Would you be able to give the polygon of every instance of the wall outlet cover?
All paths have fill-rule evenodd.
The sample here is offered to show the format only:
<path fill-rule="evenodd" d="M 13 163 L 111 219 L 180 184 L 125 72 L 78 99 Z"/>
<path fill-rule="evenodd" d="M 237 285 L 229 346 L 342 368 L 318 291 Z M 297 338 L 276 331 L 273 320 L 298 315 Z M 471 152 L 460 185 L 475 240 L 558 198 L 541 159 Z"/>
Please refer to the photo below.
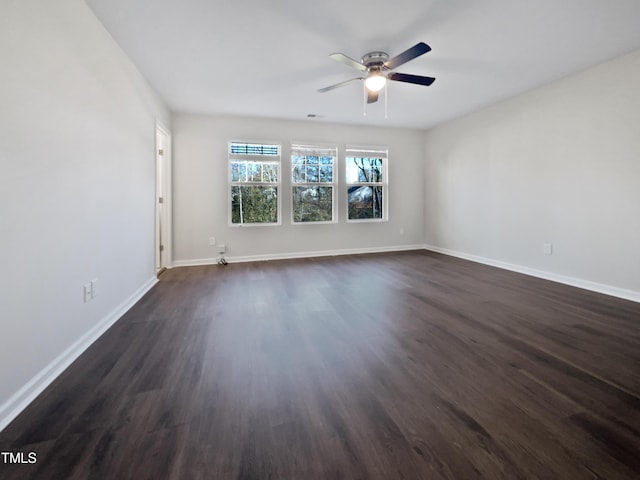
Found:
<path fill-rule="evenodd" d="M 84 285 L 83 291 L 83 295 L 84 301 L 85 303 L 91 300 L 92 296 L 92 288 L 91 283 L 88 283 Z"/>

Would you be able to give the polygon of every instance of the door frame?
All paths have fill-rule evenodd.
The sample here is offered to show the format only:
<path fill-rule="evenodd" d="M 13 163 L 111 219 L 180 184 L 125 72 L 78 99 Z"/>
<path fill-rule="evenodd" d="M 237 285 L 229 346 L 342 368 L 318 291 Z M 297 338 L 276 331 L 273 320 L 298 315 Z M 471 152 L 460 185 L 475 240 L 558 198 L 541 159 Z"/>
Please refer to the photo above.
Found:
<path fill-rule="evenodd" d="M 172 268 L 172 201 L 171 194 L 172 156 L 171 131 L 160 122 L 156 120 L 155 155 L 155 162 L 156 182 L 154 207 L 155 217 L 155 245 L 154 254 L 157 274 L 167 268 Z"/>

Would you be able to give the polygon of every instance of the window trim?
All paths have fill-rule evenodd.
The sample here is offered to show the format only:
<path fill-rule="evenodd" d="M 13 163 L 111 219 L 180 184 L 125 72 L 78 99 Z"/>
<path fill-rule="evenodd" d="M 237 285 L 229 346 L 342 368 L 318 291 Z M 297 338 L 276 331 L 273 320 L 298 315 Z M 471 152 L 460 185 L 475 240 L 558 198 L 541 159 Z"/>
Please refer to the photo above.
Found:
<path fill-rule="evenodd" d="M 389 150 L 387 146 L 375 146 L 347 145 L 345 149 L 344 163 L 345 165 L 344 171 L 345 179 L 345 211 L 347 223 L 376 223 L 389 221 L 388 206 L 388 168 Z M 349 188 L 353 186 L 361 186 L 382 187 L 382 218 L 349 219 Z M 348 176 L 348 158 L 355 158 L 376 158 L 382 160 L 382 182 L 349 182 Z"/>
<path fill-rule="evenodd" d="M 278 226 L 282 224 L 282 146 L 280 142 L 264 140 L 230 139 L 227 143 L 227 166 L 228 170 L 227 193 L 228 226 L 233 227 L 247 227 Z M 274 186 L 277 192 L 276 205 L 276 222 L 252 223 L 233 223 L 233 210 L 232 193 L 233 187 L 250 186 L 264 187 L 269 185 Z M 240 160 L 250 162 L 271 163 L 276 165 L 276 170 L 277 182 L 234 182 L 233 178 L 232 165 L 234 160 Z M 261 145 L 277 147 L 277 155 L 242 154 L 232 153 L 232 144 Z"/>
<path fill-rule="evenodd" d="M 337 193 L 339 188 L 338 181 L 339 171 L 338 173 L 339 153 L 338 146 L 334 144 L 324 144 L 316 142 L 291 142 L 290 147 L 290 171 L 291 175 L 290 180 L 291 184 L 290 187 L 291 225 L 299 226 L 300 225 L 316 225 L 333 224 L 338 223 Z M 332 212 L 331 210 L 332 219 L 327 221 L 295 221 L 294 198 L 293 189 L 301 186 L 327 187 L 331 187 L 332 191 Z M 333 151 L 332 178 L 332 182 L 294 182 L 293 175 L 294 164 L 293 159 L 294 153 L 305 149 L 322 151 Z"/>

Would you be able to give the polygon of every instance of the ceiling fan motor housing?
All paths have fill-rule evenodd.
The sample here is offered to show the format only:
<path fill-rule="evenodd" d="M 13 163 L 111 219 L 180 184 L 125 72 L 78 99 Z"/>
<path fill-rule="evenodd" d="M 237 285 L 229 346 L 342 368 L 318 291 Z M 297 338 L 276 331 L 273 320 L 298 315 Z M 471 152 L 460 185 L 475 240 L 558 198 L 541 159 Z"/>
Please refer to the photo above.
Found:
<path fill-rule="evenodd" d="M 362 56 L 361 61 L 363 65 L 370 69 L 373 68 L 377 70 L 380 70 L 385 62 L 389 59 L 388 53 L 382 52 L 377 51 L 375 52 L 371 52 L 366 54 Z"/>

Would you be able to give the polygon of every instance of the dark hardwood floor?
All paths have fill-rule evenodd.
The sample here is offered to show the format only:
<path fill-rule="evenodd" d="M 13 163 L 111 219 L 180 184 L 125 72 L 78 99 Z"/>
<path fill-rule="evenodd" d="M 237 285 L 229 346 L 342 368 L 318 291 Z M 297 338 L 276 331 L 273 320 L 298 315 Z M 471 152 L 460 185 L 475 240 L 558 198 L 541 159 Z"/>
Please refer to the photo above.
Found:
<path fill-rule="evenodd" d="M 37 453 L 37 464 L 0 465 L 0 479 L 13 479 L 435 479 L 640 479 L 640 304 L 598 294 L 433 253 L 422 251 L 171 269 L 162 275 L 160 283 L 56 380 L 31 406 L 0 434 L 0 451 Z"/>

